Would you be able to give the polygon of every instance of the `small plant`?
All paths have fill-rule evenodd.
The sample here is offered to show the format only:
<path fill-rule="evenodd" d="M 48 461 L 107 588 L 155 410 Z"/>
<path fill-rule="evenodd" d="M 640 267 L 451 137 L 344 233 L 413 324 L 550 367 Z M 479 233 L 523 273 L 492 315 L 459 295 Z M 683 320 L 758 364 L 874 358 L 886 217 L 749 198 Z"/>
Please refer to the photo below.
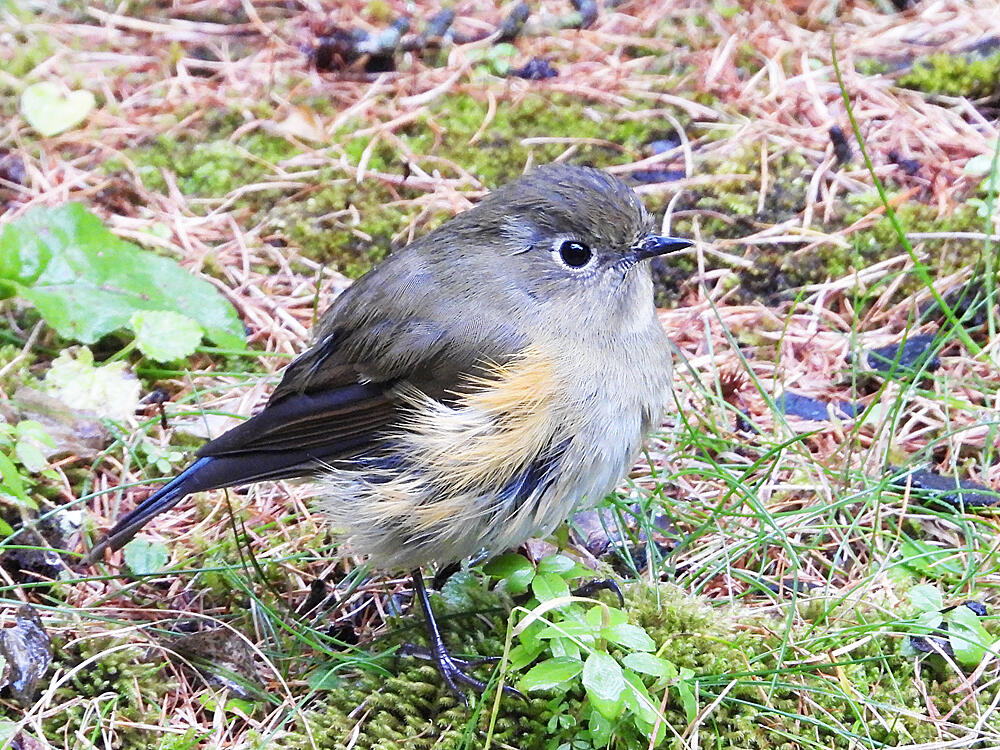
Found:
<path fill-rule="evenodd" d="M 979 618 L 985 613 L 985 608 L 977 602 L 964 602 L 956 606 L 945 608 L 941 592 L 932 584 L 919 584 L 908 591 L 910 602 L 919 613 L 911 628 L 911 634 L 904 648 L 904 653 L 911 656 L 926 652 L 945 654 L 951 656 L 964 668 L 973 669 L 979 666 L 988 652 L 995 652 L 997 646 Z"/>
<path fill-rule="evenodd" d="M 486 565 L 486 573 L 501 580 L 514 595 L 531 592 L 532 597 L 525 605 L 514 610 L 519 619 L 513 630 L 518 641 L 509 654 L 511 670 L 524 673 L 515 685 L 521 692 L 555 691 L 549 729 L 557 739 L 572 735 L 572 740 L 551 746 L 557 750 L 607 747 L 613 738 L 643 737 L 643 742 L 658 745 L 665 739 L 667 723 L 661 713 L 668 700 L 678 701 L 689 723 L 697 716 L 693 670 L 678 667 L 657 652 L 657 645 L 643 628 L 629 622 L 626 611 L 571 592 L 570 585 L 593 576 L 593 572 L 563 555 L 555 554 L 542 559 L 536 566 L 520 554 L 505 554 Z M 575 692 L 585 695 L 582 709 L 575 717 L 566 711 L 566 697 Z"/>
<path fill-rule="evenodd" d="M 984 219 L 990 219 L 996 207 L 996 198 L 997 192 L 1000 187 L 1000 140 L 989 145 L 989 151 L 969 159 L 963 170 L 967 175 L 984 178 L 979 189 L 980 193 L 987 197 L 983 198 L 976 197 L 968 199 L 968 203 L 976 206 L 978 215 Z"/>
<path fill-rule="evenodd" d="M 147 355 L 160 361 L 178 359 L 193 353 L 203 334 L 219 345 L 241 351 L 244 347 L 244 328 L 234 308 L 209 282 L 195 277 L 172 260 L 153 254 L 117 237 L 80 204 L 68 204 L 56 208 L 38 207 L 6 225 L 0 233 L 0 299 L 17 296 L 34 305 L 45 321 L 64 337 L 89 344 L 114 331 L 130 329 L 136 334 L 136 343 Z"/>
<path fill-rule="evenodd" d="M 46 474 L 45 469 L 48 465 L 42 447 L 54 447 L 54 441 L 41 424 L 32 420 L 23 420 L 15 425 L 0 421 L 0 493 L 13 500 L 15 504 L 27 509 L 37 510 L 38 506 L 28 493 L 33 481 L 29 474 Z M 0 519 L 0 535 L 6 536 L 13 533 L 13 529 L 5 522 Z"/>

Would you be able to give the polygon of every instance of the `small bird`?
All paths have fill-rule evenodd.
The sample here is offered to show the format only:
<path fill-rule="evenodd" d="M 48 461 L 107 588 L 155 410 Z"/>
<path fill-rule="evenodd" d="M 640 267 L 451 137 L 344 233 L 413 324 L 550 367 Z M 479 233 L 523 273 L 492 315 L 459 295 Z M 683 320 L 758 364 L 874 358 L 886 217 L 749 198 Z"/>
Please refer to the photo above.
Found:
<path fill-rule="evenodd" d="M 379 569 L 410 570 L 428 625 L 430 653 L 447 685 L 465 699 L 457 684 L 482 690 L 485 683 L 465 673 L 474 664 L 450 655 L 435 623 L 420 570 L 427 563 L 448 564 L 479 554 L 492 555 L 551 532 L 580 503 L 596 503 L 608 494 L 633 465 L 646 432 L 657 425 L 670 393 L 672 355 L 653 303 L 650 259 L 687 248 L 691 241 L 655 235 L 651 216 L 628 185 L 599 169 L 551 164 L 534 169 L 380 263 L 339 296 L 318 323 L 314 346 L 290 363 L 263 411 L 200 448 L 190 466 L 116 523 L 88 556 L 92 562 L 107 548 L 120 549 L 154 516 L 168 510 L 191 493 L 253 482 L 309 475 L 318 478 L 320 506 L 352 550 L 368 556 Z"/>

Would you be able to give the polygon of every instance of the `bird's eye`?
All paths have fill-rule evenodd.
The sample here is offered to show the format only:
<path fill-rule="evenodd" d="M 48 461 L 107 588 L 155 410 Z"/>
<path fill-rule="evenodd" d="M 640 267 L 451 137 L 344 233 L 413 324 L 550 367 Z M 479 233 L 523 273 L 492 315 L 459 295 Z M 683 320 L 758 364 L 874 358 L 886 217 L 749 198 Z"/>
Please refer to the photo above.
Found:
<path fill-rule="evenodd" d="M 586 245 L 577 241 L 563 241 L 558 248 L 558 254 L 561 261 L 566 265 L 572 268 L 581 268 L 585 266 L 589 263 L 593 256 L 591 249 Z"/>

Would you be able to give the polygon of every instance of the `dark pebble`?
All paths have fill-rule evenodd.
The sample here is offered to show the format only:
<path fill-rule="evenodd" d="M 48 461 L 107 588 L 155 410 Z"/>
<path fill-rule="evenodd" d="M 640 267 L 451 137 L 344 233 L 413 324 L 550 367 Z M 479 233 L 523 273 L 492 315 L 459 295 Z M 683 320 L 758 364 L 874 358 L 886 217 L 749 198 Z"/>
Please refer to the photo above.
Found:
<path fill-rule="evenodd" d="M 511 70 L 509 75 L 529 80 L 544 80 L 558 76 L 558 71 L 547 61 L 541 58 L 534 57 L 530 60 L 521 68 Z"/>
<path fill-rule="evenodd" d="M 921 334 L 910 336 L 902 343 L 897 343 L 869 350 L 865 356 L 865 360 L 869 368 L 890 377 L 921 368 L 926 365 L 926 371 L 934 371 L 940 367 L 940 359 L 935 355 L 931 355 L 931 348 L 936 338 L 935 334 Z"/>

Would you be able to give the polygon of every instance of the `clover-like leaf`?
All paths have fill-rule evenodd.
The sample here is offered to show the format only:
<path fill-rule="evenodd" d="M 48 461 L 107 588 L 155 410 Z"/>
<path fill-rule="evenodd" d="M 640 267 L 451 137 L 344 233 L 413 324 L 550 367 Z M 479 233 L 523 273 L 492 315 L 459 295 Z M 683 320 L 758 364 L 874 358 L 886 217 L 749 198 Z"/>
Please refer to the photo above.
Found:
<path fill-rule="evenodd" d="M 204 334 L 203 327 L 186 315 L 170 311 L 143 310 L 135 313 L 130 317 L 129 326 L 135 334 L 137 344 L 142 352 L 150 358 L 159 362 L 168 362 L 184 358 L 194 353 Z"/>
<path fill-rule="evenodd" d="M 491 576 L 505 581 L 508 591 L 515 595 L 526 592 L 535 574 L 535 570 L 530 561 L 523 556 L 515 553 L 508 553 L 493 559 L 484 566 L 484 572 Z"/>
<path fill-rule="evenodd" d="M 71 129 L 82 123 L 94 108 L 96 101 L 93 93 L 85 90 L 69 91 L 57 83 L 45 81 L 30 85 L 22 92 L 20 105 L 22 114 L 29 125 L 42 136 L 53 136 Z"/>
<path fill-rule="evenodd" d="M 165 544 L 161 542 L 153 542 L 140 538 L 131 540 L 123 549 L 124 559 L 126 564 L 133 574 L 138 576 L 155 574 L 163 570 L 169 560 L 169 552 Z"/>

